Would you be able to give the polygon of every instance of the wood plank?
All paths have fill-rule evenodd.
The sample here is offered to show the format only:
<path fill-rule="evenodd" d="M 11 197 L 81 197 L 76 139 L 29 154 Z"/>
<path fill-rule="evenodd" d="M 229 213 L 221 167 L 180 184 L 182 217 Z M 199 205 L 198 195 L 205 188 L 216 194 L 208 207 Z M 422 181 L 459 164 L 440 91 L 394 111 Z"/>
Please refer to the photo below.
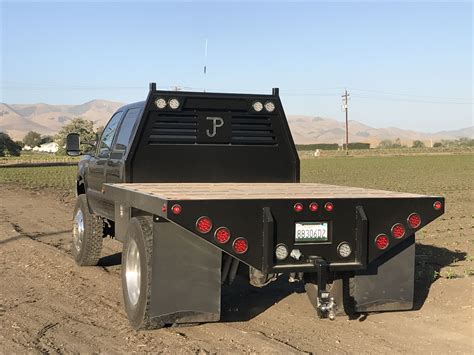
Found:
<path fill-rule="evenodd" d="M 362 188 L 342 186 L 310 183 L 122 183 L 120 184 L 106 184 L 116 188 L 159 197 L 165 200 L 200 200 L 245 199 L 291 199 L 298 198 L 305 199 L 352 198 L 406 198 L 427 197 L 422 195 L 407 193 L 378 190 Z"/>

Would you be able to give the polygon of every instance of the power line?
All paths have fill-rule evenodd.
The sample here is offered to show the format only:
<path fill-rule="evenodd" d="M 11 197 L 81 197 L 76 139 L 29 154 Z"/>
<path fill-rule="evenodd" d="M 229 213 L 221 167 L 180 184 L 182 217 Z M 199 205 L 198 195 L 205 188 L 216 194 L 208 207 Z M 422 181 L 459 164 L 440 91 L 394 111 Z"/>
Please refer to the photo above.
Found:
<path fill-rule="evenodd" d="M 456 105 L 470 105 L 474 104 L 474 102 L 460 102 L 438 101 L 419 100 L 411 99 L 396 98 L 384 97 L 380 97 L 364 95 L 357 94 L 353 94 L 353 98 L 354 97 L 365 99 L 378 100 L 384 101 L 405 102 L 417 103 L 428 104 L 435 104 Z"/>
<path fill-rule="evenodd" d="M 375 90 L 356 88 L 348 88 L 354 91 L 361 91 L 365 92 L 381 94 L 385 95 L 402 96 L 412 97 L 425 98 L 429 98 L 447 100 L 466 100 L 466 98 L 458 98 L 446 97 L 434 96 L 424 95 L 414 94 L 398 93 L 386 91 Z"/>
<path fill-rule="evenodd" d="M 465 101 L 461 98 L 449 98 L 445 97 L 417 95 L 356 88 L 348 88 L 352 90 L 384 95 L 406 96 L 406 98 L 371 95 L 356 93 L 352 93 L 353 97 L 370 100 L 417 103 L 422 104 L 464 105 L 473 105 L 474 101 Z M 8 82 L 0 86 L 0 90 L 22 90 L 26 89 L 39 90 L 70 90 L 74 91 L 79 90 L 146 90 L 146 86 L 135 86 L 87 85 L 66 85 L 51 83 L 35 83 L 13 82 Z M 336 93 L 329 92 L 337 88 L 303 89 L 290 88 L 281 90 L 281 94 L 285 96 L 300 97 L 333 97 L 340 96 Z M 172 90 L 178 87 L 184 90 L 195 91 L 202 91 L 205 89 L 195 87 L 173 84 L 175 85 L 159 85 L 159 89 Z M 253 89 L 238 90 L 241 92 L 260 92 L 265 93 L 266 89 Z M 211 88 L 210 91 L 227 91 L 223 88 Z M 442 100 L 425 100 L 421 98 L 440 98 Z M 418 97 L 421 99 L 411 99 L 410 97 L 414 98 Z M 459 100 L 457 101 L 445 101 L 447 100 Z"/>
<path fill-rule="evenodd" d="M 71 86 L 55 85 L 2 85 L 0 89 L 5 90 L 23 90 L 27 89 L 38 90 L 147 90 L 147 86 L 85 86 L 75 85 Z M 175 90 L 178 86 L 180 89 L 193 90 L 203 90 L 202 88 L 198 88 L 179 85 L 159 85 L 158 88 L 161 89 Z"/>

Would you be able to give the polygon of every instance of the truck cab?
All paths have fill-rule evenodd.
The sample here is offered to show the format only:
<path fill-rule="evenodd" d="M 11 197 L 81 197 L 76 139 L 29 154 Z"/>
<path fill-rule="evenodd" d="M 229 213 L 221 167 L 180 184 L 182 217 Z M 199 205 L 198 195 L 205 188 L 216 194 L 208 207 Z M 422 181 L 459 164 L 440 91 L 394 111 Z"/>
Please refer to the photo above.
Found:
<path fill-rule="evenodd" d="M 130 147 L 130 144 L 135 133 L 142 113 L 145 105 L 144 101 L 120 107 L 112 116 L 104 128 L 93 148 L 88 154 L 83 157 L 79 164 L 76 189 L 77 194 L 86 193 L 90 208 L 97 214 L 111 221 L 114 219 L 114 206 L 113 202 L 106 199 L 103 193 L 103 184 L 107 182 L 112 183 L 126 182 L 125 175 L 125 159 Z"/>

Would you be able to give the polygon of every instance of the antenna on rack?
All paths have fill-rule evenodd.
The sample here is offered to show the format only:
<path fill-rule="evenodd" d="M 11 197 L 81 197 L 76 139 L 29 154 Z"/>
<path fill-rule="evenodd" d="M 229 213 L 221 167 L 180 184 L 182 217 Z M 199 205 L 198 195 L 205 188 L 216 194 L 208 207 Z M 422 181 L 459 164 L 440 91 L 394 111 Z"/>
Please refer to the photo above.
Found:
<path fill-rule="evenodd" d="M 206 78 L 207 70 L 207 61 L 208 43 L 208 39 L 206 38 L 205 42 L 204 59 L 204 67 L 203 69 L 204 79 Z M 206 92 L 205 85 L 205 79 L 204 82 L 204 92 Z"/>

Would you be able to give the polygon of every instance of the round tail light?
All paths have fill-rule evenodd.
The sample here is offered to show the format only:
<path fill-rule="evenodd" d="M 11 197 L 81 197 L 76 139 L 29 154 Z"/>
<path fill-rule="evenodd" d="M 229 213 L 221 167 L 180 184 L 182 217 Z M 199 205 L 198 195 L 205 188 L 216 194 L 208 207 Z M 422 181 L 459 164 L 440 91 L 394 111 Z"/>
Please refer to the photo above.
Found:
<path fill-rule="evenodd" d="M 309 207 L 310 211 L 315 212 L 318 210 L 318 204 L 314 202 L 310 203 Z"/>
<path fill-rule="evenodd" d="M 433 205 L 433 208 L 436 210 L 440 210 L 442 207 L 442 203 L 439 201 L 435 201 Z"/>
<path fill-rule="evenodd" d="M 300 203 L 296 203 L 294 206 L 294 210 L 297 212 L 301 212 L 303 209 L 303 205 Z"/>
<path fill-rule="evenodd" d="M 221 244 L 223 244 L 227 243 L 230 239 L 231 234 L 230 233 L 229 229 L 224 227 L 219 227 L 216 231 L 214 235 L 217 242 Z"/>
<path fill-rule="evenodd" d="M 409 225 L 412 229 L 416 229 L 416 228 L 420 227 L 421 223 L 421 219 L 420 215 L 416 213 L 413 213 L 409 215 L 407 220 Z"/>
<path fill-rule="evenodd" d="M 379 234 L 375 239 L 375 244 L 378 249 L 383 250 L 387 248 L 389 244 L 389 239 L 386 235 L 382 234 Z"/>
<path fill-rule="evenodd" d="M 334 208 L 333 203 L 329 202 L 328 201 L 325 205 L 325 207 L 326 211 L 330 212 L 333 211 Z"/>
<path fill-rule="evenodd" d="M 212 228 L 212 221 L 209 217 L 203 216 L 198 219 L 196 223 L 196 227 L 199 232 L 204 234 L 209 232 Z"/>
<path fill-rule="evenodd" d="M 244 254 L 248 249 L 248 243 L 246 239 L 241 237 L 236 239 L 235 239 L 232 246 L 233 246 L 234 251 L 238 254 Z"/>
<path fill-rule="evenodd" d="M 172 206 L 172 211 L 175 215 L 179 215 L 182 211 L 182 209 L 181 205 L 177 204 L 176 204 Z"/>
<path fill-rule="evenodd" d="M 288 248 L 287 248 L 285 244 L 278 244 L 275 250 L 275 255 L 278 260 L 283 260 L 287 258 L 289 254 Z"/>
<path fill-rule="evenodd" d="M 397 239 L 403 238 L 405 235 L 405 227 L 400 223 L 396 223 L 398 224 L 393 225 L 391 231 L 392 236 Z"/>
<path fill-rule="evenodd" d="M 337 248 L 337 250 L 338 252 L 341 257 L 345 258 L 351 255 L 352 251 L 350 244 L 346 242 L 341 242 Z"/>

